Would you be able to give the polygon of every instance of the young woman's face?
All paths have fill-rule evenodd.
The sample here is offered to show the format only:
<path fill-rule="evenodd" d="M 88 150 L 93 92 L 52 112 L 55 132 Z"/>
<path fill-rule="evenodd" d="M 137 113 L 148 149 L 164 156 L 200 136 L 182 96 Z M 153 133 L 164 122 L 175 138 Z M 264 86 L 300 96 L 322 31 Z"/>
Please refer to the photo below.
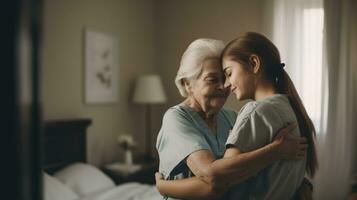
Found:
<path fill-rule="evenodd" d="M 254 96 L 255 81 L 255 77 L 253 71 L 250 69 L 244 66 L 240 63 L 233 60 L 228 57 L 225 58 L 223 58 L 223 71 L 226 77 L 226 87 L 228 83 L 229 84 L 231 89 L 231 92 L 235 94 L 237 99 L 239 100 L 252 99 Z"/>

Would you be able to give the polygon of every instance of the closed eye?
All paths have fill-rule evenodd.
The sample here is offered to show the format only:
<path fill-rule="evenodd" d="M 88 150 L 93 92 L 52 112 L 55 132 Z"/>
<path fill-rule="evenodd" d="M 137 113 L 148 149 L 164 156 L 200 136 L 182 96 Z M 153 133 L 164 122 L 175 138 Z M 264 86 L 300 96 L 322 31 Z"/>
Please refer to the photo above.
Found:
<path fill-rule="evenodd" d="M 205 79 L 206 81 L 214 83 L 218 81 L 220 79 L 213 77 L 209 77 Z"/>
<path fill-rule="evenodd" d="M 224 74 L 227 78 L 231 76 L 232 73 L 230 68 L 228 67 L 224 69 Z"/>

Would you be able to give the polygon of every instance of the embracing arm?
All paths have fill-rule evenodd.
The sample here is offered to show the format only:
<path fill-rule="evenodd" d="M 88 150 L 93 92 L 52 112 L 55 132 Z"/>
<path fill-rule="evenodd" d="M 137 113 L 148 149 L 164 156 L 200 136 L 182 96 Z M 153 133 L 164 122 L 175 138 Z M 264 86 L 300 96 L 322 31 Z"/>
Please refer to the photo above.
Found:
<path fill-rule="evenodd" d="M 175 180 L 164 180 L 161 174 L 157 172 L 155 175 L 156 182 L 156 186 L 161 195 L 173 197 L 181 199 L 200 200 L 216 199 L 220 197 L 227 189 L 218 190 L 211 185 L 204 182 L 200 179 L 196 177 L 187 178 L 183 179 Z"/>
<path fill-rule="evenodd" d="M 266 146 L 254 151 L 237 155 L 232 155 L 236 153 L 233 149 L 229 151 L 230 157 L 217 160 L 215 160 L 214 156 L 209 150 L 201 150 L 191 154 L 187 159 L 187 164 L 192 172 L 197 176 L 195 177 L 177 180 L 163 180 L 160 176 L 160 174 L 156 174 L 156 186 L 158 190 L 162 195 L 185 199 L 214 199 L 219 197 L 225 193 L 233 184 L 241 182 L 247 179 L 272 162 L 279 159 L 274 150 L 275 147 L 270 144 Z M 222 169 L 222 173 L 218 171 Z M 259 164 L 262 167 L 258 167 Z"/>
<path fill-rule="evenodd" d="M 272 143 L 251 152 L 241 154 L 237 148 L 229 148 L 226 152 L 225 157 L 216 161 L 213 155 L 210 151 L 204 150 L 198 151 L 190 155 L 187 159 L 187 164 L 191 170 L 197 177 L 180 180 L 167 181 L 160 179 L 158 175 L 156 177 L 158 190 L 163 195 L 187 199 L 213 199 L 218 197 L 228 190 L 233 184 L 239 183 L 251 177 L 273 162 L 282 158 L 294 159 L 301 158 L 306 149 L 306 140 L 303 138 L 295 138 L 286 134 L 297 126 L 289 126 L 281 131 L 274 141 Z"/>
<path fill-rule="evenodd" d="M 241 182 L 253 176 L 266 167 L 279 159 L 299 159 L 303 158 L 307 147 L 306 140 L 307 139 L 293 136 L 289 133 L 298 126 L 295 124 L 281 130 L 273 142 L 263 147 L 250 152 L 241 153 L 239 149 L 233 146 L 227 149 L 224 158 L 216 160 L 209 160 L 208 158 L 212 153 L 205 151 L 200 151 L 188 157 L 187 163 L 193 173 L 202 180 L 218 188 L 223 187 L 228 187 Z"/>
<path fill-rule="evenodd" d="M 200 151 L 188 157 L 187 163 L 190 167 L 191 171 L 199 178 L 205 182 L 209 185 L 214 188 L 228 188 L 235 184 L 242 182 L 253 176 L 270 164 L 282 158 L 281 154 L 279 154 L 278 147 L 276 143 L 271 143 L 259 149 L 252 151 L 253 152 L 241 153 L 238 148 L 233 147 L 229 148 L 224 158 L 216 160 L 210 158 L 214 157 L 211 152 L 207 151 Z"/>

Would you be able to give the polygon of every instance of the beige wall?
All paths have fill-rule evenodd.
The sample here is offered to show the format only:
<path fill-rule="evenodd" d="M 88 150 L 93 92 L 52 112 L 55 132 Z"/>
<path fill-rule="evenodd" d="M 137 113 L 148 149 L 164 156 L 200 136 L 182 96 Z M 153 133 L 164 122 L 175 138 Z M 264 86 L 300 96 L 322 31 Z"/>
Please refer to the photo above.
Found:
<path fill-rule="evenodd" d="M 158 30 L 156 35 L 158 43 L 158 66 L 157 70 L 163 79 L 168 99 L 168 103 L 156 109 L 154 120 L 154 130 L 159 130 L 161 123 L 162 115 L 168 107 L 175 105 L 183 100 L 175 86 L 174 81 L 181 57 L 188 45 L 195 39 L 205 37 L 219 39 L 228 42 L 240 34 L 247 31 L 262 31 L 262 20 L 263 16 L 262 12 L 264 7 L 261 0 L 226 0 L 222 1 L 210 0 L 157 0 L 157 16 Z M 246 101 L 237 103 L 235 98 L 232 94 L 227 102 L 226 107 L 239 110 Z"/>
<path fill-rule="evenodd" d="M 115 142 L 117 134 L 124 131 L 135 134 L 137 138 L 142 138 L 144 129 L 143 107 L 133 105 L 130 101 L 131 93 L 136 76 L 143 73 L 153 73 L 156 69 L 156 43 L 155 39 L 156 15 L 154 1 L 118 0 L 107 1 L 69 0 L 45 0 L 44 4 L 42 78 L 42 98 L 44 110 L 44 119 L 52 119 L 86 117 L 93 119 L 93 123 L 88 132 L 88 161 L 93 164 L 100 165 L 119 159 L 119 148 Z M 84 82 L 83 71 L 83 31 L 85 27 L 117 37 L 119 41 L 119 102 L 111 105 L 85 105 L 83 97 Z M 142 147 L 143 140 L 139 140 Z"/>
<path fill-rule="evenodd" d="M 261 31 L 262 15 L 263 6 L 260 0 L 227 0 L 223 1 L 207 0 L 197 0 L 193 1 L 187 0 L 160 0 L 158 4 L 159 10 L 158 15 L 159 29 L 158 36 L 159 48 L 158 52 L 159 57 L 158 61 L 160 67 L 159 71 L 163 78 L 165 83 L 169 98 L 169 105 L 174 105 L 182 100 L 174 83 L 174 79 L 177 71 L 182 54 L 190 43 L 195 39 L 204 37 L 218 39 L 228 42 L 240 34 L 246 31 Z M 239 108 L 242 104 L 237 104 L 232 94 L 228 101 L 227 106 L 233 108 Z"/>
<path fill-rule="evenodd" d="M 91 164 L 100 165 L 118 160 L 120 156 L 120 150 L 115 142 L 117 134 L 123 131 L 133 133 L 140 145 L 144 145 L 144 109 L 140 106 L 134 105 L 130 102 L 134 81 L 138 74 L 156 72 L 162 76 L 168 97 L 168 103 L 161 106 L 155 106 L 153 110 L 153 130 L 155 134 L 159 129 L 163 112 L 170 106 L 176 104 L 182 100 L 174 84 L 174 79 L 181 56 L 188 44 L 195 39 L 202 37 L 209 37 L 223 40 L 227 42 L 238 34 L 245 31 L 260 31 L 262 23 L 262 6 L 259 0 L 227 0 L 223 1 L 205 0 L 115 0 L 96 1 L 80 0 L 75 1 L 65 0 L 44 0 L 44 13 L 42 91 L 42 98 L 44 109 L 44 119 L 50 119 L 84 117 L 93 118 L 93 123 L 88 132 L 88 159 Z M 119 103 L 110 105 L 85 105 L 83 99 L 84 80 L 83 73 L 83 31 L 85 27 L 115 36 L 119 39 Z M 227 105 L 234 108 L 239 107 L 231 98 Z"/>

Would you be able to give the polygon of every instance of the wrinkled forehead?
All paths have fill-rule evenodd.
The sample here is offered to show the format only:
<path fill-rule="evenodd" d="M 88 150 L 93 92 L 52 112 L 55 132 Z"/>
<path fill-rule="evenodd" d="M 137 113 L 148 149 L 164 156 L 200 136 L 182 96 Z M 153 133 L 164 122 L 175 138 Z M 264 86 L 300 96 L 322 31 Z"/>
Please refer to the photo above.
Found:
<path fill-rule="evenodd" d="M 223 73 L 222 68 L 222 66 L 219 58 L 208 58 L 203 62 L 202 69 L 202 75 L 213 74 L 217 74 L 219 75 Z"/>

